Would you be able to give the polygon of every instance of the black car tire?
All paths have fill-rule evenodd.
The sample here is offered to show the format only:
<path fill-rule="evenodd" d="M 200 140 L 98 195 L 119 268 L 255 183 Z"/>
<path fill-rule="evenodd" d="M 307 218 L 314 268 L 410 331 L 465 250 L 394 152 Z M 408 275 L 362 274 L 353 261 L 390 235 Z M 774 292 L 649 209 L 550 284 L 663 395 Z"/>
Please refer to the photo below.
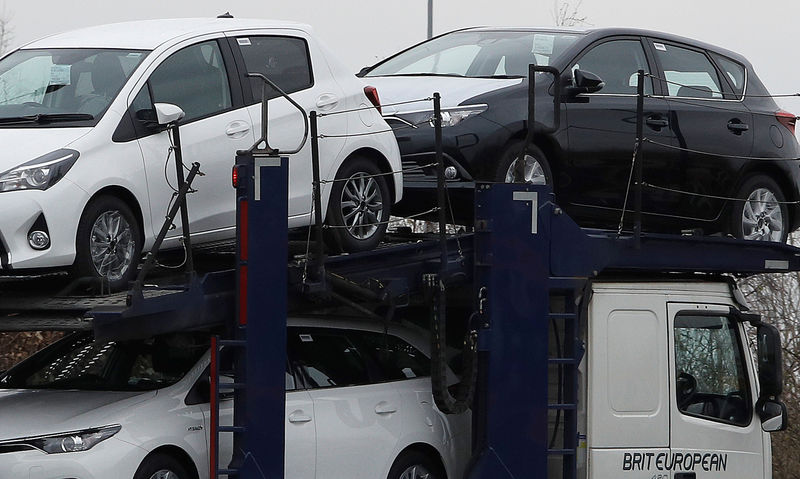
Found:
<path fill-rule="evenodd" d="M 516 140 L 509 142 L 501 155 L 496 168 L 493 180 L 497 182 L 509 182 L 507 176 L 508 172 L 512 165 L 519 156 L 524 144 L 524 140 Z M 527 155 L 533 158 L 540 166 L 545 178 L 545 184 L 552 185 L 552 175 L 548 160 L 543 152 L 534 144 L 528 144 Z M 536 185 L 541 183 L 532 183 Z"/>
<path fill-rule="evenodd" d="M 73 267 L 73 274 L 77 277 L 90 277 L 102 282 L 102 287 L 115 291 L 119 291 L 127 287 L 128 283 L 136 274 L 141 255 L 142 243 L 141 225 L 127 204 L 119 198 L 112 196 L 101 196 L 89 202 L 81 217 L 76 234 L 76 257 Z M 102 258 L 97 250 L 102 247 L 106 240 L 108 251 Z M 101 273 L 106 257 L 109 261 L 107 271 Z M 105 238 L 101 237 L 106 226 L 110 226 L 108 233 Z M 96 255 L 92 255 L 92 246 L 94 246 Z M 101 261 L 99 267 L 97 261 Z"/>
<path fill-rule="evenodd" d="M 791 226 L 788 209 L 784 195 L 777 183 L 770 177 L 763 175 L 757 175 L 750 178 L 743 183 L 736 196 L 739 200 L 746 200 L 750 199 L 753 201 L 736 201 L 731 209 L 730 230 L 733 235 L 738 238 L 766 241 L 774 241 L 785 243 Z M 769 218 L 774 216 L 776 212 L 780 214 L 781 227 L 779 232 L 770 227 Z M 758 199 L 777 202 L 772 208 L 764 209 Z M 772 232 L 770 234 L 757 237 L 752 237 L 755 233 L 753 228 L 766 228 L 762 231 Z M 751 217 L 755 222 L 751 224 L 745 223 L 745 216 Z"/>
<path fill-rule="evenodd" d="M 401 454 L 394 462 L 388 474 L 388 479 L 446 479 L 446 474 L 439 462 L 432 458 L 429 455 L 417 450 L 410 450 Z M 415 475 L 415 467 L 417 473 Z"/>
<path fill-rule="evenodd" d="M 191 476 L 182 463 L 172 456 L 167 454 L 157 453 L 150 456 L 146 457 L 135 473 L 133 479 L 161 479 L 166 472 L 172 473 L 167 476 L 171 479 L 190 479 Z"/>
<path fill-rule="evenodd" d="M 346 161 L 337 172 L 332 188 L 327 211 L 327 247 L 336 252 L 356 252 L 374 249 L 383 239 L 391 212 L 392 199 L 387 183 L 387 177 L 373 161 L 364 157 L 356 156 Z"/>

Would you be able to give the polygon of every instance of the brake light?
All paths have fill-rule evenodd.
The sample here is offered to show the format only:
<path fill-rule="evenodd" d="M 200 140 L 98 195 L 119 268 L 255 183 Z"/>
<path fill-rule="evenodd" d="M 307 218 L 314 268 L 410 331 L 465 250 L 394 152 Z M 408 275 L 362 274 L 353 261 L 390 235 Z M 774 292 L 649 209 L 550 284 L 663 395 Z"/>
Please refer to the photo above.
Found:
<path fill-rule="evenodd" d="M 374 86 L 366 86 L 364 89 L 364 93 L 373 105 L 377 109 L 379 113 L 382 113 L 381 106 L 377 90 Z"/>
<path fill-rule="evenodd" d="M 239 173 L 238 166 L 234 166 L 232 169 L 232 185 L 234 189 L 237 189 L 239 185 Z"/>
<path fill-rule="evenodd" d="M 784 110 L 778 110 L 775 114 L 777 120 L 784 126 L 794 135 L 797 116 Z"/>

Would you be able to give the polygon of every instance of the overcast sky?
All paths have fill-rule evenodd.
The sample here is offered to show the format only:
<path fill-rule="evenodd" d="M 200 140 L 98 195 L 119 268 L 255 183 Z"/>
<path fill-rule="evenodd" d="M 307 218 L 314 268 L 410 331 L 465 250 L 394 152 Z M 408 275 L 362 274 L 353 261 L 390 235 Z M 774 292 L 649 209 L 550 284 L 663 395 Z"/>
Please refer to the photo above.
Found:
<path fill-rule="evenodd" d="M 238 17 L 267 18 L 300 21 L 313 26 L 319 38 L 337 52 L 341 60 L 356 70 L 426 38 L 427 0 L 261 0 L 257 1 L 181 0 L 84 0 L 73 2 L 46 0 L 0 0 L 0 11 L 4 7 L 14 33 L 14 44 L 23 43 L 45 35 L 89 25 L 150 18 L 213 16 L 228 11 Z M 800 2 L 796 0 L 670 0 L 663 2 L 643 0 L 584 0 L 580 11 L 594 27 L 629 26 L 670 32 L 706 41 L 743 54 L 754 64 L 755 70 L 772 93 L 800 92 L 800 64 L 797 60 L 795 45 L 800 19 Z M 528 26 L 547 26 L 553 24 L 553 0 L 434 0 L 434 35 L 462 27 L 479 25 Z M 789 100 L 783 104 L 800 115 L 800 100 Z"/>

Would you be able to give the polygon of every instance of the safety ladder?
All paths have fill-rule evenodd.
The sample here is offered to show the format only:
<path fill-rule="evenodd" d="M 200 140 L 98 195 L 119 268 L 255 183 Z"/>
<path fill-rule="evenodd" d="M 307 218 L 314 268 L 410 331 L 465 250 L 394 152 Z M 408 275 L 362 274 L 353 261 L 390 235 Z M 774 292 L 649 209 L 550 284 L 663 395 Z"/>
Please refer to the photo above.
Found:
<path fill-rule="evenodd" d="M 220 434 L 243 434 L 247 429 L 243 426 L 224 426 L 220 424 L 220 404 L 221 398 L 220 393 L 244 390 L 246 386 L 244 381 L 224 382 L 219 381 L 222 376 L 231 376 L 236 378 L 234 371 L 222 370 L 220 364 L 220 354 L 224 348 L 237 348 L 243 352 L 246 345 L 246 340 L 232 340 L 220 339 L 217 335 L 211 337 L 210 380 L 211 384 L 210 405 L 210 424 L 209 467 L 211 479 L 216 479 L 223 475 L 234 476 L 239 474 L 239 468 L 229 468 L 229 465 L 219 466 L 219 446 Z"/>
<path fill-rule="evenodd" d="M 548 479 L 576 479 L 579 446 L 578 427 L 579 379 L 578 368 L 583 356 L 583 349 L 580 333 L 580 322 L 578 308 L 576 304 L 576 294 L 581 291 L 582 281 L 569 278 L 550 278 L 550 310 L 548 316 L 551 342 L 548 373 L 549 378 L 548 413 L 550 426 L 548 430 Z M 555 378 L 556 395 L 551 393 Z"/>

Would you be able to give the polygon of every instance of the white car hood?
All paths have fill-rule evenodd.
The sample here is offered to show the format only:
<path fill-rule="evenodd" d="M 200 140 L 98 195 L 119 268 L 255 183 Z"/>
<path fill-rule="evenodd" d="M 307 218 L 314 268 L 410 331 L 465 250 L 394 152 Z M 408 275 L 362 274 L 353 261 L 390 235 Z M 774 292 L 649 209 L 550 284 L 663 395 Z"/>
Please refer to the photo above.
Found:
<path fill-rule="evenodd" d="M 92 128 L 20 128 L 0 127 L 0 144 L 4 145 L 0 153 L 0 173 L 4 172 L 50 152 L 67 146 L 90 131 Z"/>
<path fill-rule="evenodd" d="M 124 417 L 129 414 L 126 410 L 155 396 L 155 391 L 136 392 L 79 391 L 70 390 L 0 390 L 0 441 L 18 438 L 73 431 L 121 423 Z"/>
<path fill-rule="evenodd" d="M 364 82 L 377 88 L 379 98 L 383 105 L 419 99 L 432 97 L 434 92 L 439 92 L 441 96 L 441 103 L 443 108 L 458 106 L 472 97 L 499 89 L 519 84 L 524 80 L 520 78 L 505 79 L 485 78 L 474 78 L 439 76 L 388 76 L 384 77 L 369 77 L 361 78 Z M 431 100 L 394 106 L 384 106 L 382 110 L 385 117 L 400 112 L 433 109 Z"/>

